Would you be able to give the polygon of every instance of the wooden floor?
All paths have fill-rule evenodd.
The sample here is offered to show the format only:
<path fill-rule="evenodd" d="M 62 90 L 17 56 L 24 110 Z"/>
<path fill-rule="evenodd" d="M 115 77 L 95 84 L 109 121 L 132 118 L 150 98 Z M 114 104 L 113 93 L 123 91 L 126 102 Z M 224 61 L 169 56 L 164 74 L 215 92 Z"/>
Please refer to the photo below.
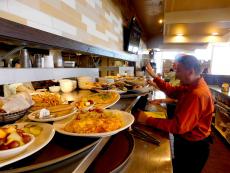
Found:
<path fill-rule="evenodd" d="M 209 158 L 204 168 L 203 169 L 202 173 L 230 173 L 230 145 L 223 141 L 222 137 L 214 130 L 213 129 L 214 139 L 214 144 L 211 145 L 211 150 Z"/>

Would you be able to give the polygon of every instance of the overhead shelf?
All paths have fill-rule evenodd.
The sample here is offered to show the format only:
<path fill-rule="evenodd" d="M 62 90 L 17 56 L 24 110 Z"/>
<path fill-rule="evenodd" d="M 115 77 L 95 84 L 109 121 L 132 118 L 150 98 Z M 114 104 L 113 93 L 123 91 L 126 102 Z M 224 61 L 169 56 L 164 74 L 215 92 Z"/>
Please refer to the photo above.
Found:
<path fill-rule="evenodd" d="M 49 80 L 58 79 L 75 77 L 82 76 L 86 76 L 99 77 L 99 69 L 97 68 L 22 68 L 18 69 L 8 68 L 1 68 L 0 71 L 0 85 L 13 83 L 24 82 L 36 81 Z"/>
<path fill-rule="evenodd" d="M 37 48 L 50 49 L 55 48 L 67 50 L 78 51 L 83 53 L 96 55 L 114 58 L 130 61 L 137 61 L 137 55 L 133 54 L 131 54 L 119 51 L 110 50 L 90 45 L 77 41 L 67 38 L 50 33 L 40 30 L 24 25 L 4 19 L 5 18 L 0 18 L 0 36 L 1 40 L 5 39 L 5 41 L 9 41 L 15 44 L 28 46 L 32 46 Z"/>

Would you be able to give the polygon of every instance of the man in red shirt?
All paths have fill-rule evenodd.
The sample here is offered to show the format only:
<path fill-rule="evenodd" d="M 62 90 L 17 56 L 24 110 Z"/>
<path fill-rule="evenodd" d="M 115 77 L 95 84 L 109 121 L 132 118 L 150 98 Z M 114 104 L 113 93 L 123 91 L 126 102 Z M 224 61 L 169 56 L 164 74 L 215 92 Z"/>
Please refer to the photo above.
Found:
<path fill-rule="evenodd" d="M 180 86 L 173 87 L 168 83 L 157 77 L 149 63 L 146 67 L 147 72 L 155 79 L 153 81 L 156 83 L 160 90 L 164 91 L 167 96 L 177 100 L 176 108 L 172 119 L 159 119 L 148 117 L 142 112 L 140 112 L 138 117 L 138 121 L 146 124 L 160 129 L 174 134 L 174 154 L 175 158 L 173 162 L 174 173 L 200 173 L 204 165 L 208 158 L 209 152 L 209 147 L 211 127 L 212 114 L 214 110 L 214 106 L 212 97 L 208 87 L 204 79 L 200 76 L 201 68 L 198 60 L 194 56 L 188 55 L 182 55 L 176 59 L 176 76 L 181 82 Z"/>

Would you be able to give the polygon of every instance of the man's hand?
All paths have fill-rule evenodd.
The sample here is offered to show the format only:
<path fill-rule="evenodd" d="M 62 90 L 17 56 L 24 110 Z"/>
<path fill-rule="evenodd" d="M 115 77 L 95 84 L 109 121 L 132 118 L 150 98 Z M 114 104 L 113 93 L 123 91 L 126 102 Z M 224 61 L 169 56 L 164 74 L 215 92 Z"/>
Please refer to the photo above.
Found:
<path fill-rule="evenodd" d="M 153 99 L 155 100 L 150 100 L 149 103 L 155 105 L 160 105 L 162 103 L 162 99 Z"/>
<path fill-rule="evenodd" d="M 155 78 L 156 76 L 156 75 L 153 68 L 152 67 L 150 63 L 149 62 L 146 66 L 146 70 L 151 77 Z"/>
<path fill-rule="evenodd" d="M 154 87 L 154 88 L 158 88 L 157 84 L 154 82 L 152 81 L 154 80 L 147 80 L 147 84 L 148 84 Z"/>
<path fill-rule="evenodd" d="M 176 103 L 177 101 L 177 100 L 170 98 L 167 98 L 163 99 L 155 99 L 148 102 L 151 104 L 155 104 L 168 103 Z"/>

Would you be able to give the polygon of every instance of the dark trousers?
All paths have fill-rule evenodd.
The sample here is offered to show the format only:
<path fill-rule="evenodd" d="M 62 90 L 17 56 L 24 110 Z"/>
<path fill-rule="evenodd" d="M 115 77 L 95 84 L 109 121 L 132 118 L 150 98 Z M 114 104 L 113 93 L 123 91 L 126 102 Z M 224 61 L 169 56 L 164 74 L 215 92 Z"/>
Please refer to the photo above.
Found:
<path fill-rule="evenodd" d="M 174 155 L 175 157 L 173 161 L 173 167 L 174 173 L 200 173 L 206 162 L 208 158 L 210 150 L 211 137 L 206 138 L 203 140 L 195 142 L 188 141 L 180 137 L 181 136 L 174 135 Z"/>

